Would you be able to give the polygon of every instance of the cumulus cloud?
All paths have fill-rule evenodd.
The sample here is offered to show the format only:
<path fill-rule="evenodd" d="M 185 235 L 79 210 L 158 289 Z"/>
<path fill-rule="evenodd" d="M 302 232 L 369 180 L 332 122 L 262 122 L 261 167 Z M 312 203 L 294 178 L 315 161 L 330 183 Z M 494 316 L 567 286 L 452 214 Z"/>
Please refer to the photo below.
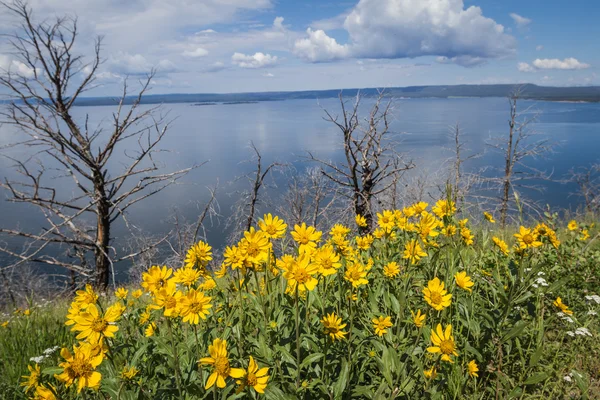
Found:
<path fill-rule="evenodd" d="M 537 47 L 536 45 L 536 50 L 539 51 L 543 50 L 544 46 L 542 45 L 538 45 Z"/>
<path fill-rule="evenodd" d="M 510 16 L 514 21 L 517 26 L 521 28 L 526 26 L 529 25 L 532 21 L 531 19 L 521 16 L 515 13 L 511 13 Z"/>
<path fill-rule="evenodd" d="M 208 55 L 208 51 L 204 48 L 198 47 L 198 48 L 191 50 L 187 50 L 182 53 L 183 56 L 186 57 L 194 58 L 203 57 L 207 55 Z"/>
<path fill-rule="evenodd" d="M 483 16 L 481 8 L 474 6 L 464 8 L 463 0 L 448 0 L 441 2 L 437 0 L 361 0 L 345 18 L 343 26 L 349 36 L 348 44 L 341 44 L 321 30 L 307 29 L 307 37 L 297 40 L 294 45 L 294 53 L 307 61 L 316 62 L 331 61 L 344 58 L 399 58 L 425 56 L 429 55 L 445 57 L 441 60 L 461 61 L 491 58 L 498 58 L 514 54 L 516 45 L 515 38 L 505 32 L 504 27 L 493 20 Z"/>
<path fill-rule="evenodd" d="M 265 54 L 261 52 L 258 52 L 253 55 L 248 55 L 236 52 L 232 56 L 232 63 L 242 68 L 261 68 L 269 66 L 276 64 L 277 60 L 277 56 L 273 56 L 269 54 Z"/>
<path fill-rule="evenodd" d="M 283 25 L 284 18 L 279 16 L 274 19 L 273 26 L 274 28 L 281 31 L 285 31 L 286 29 Z"/>
<path fill-rule="evenodd" d="M 523 62 L 519 62 L 517 66 L 518 70 L 522 72 L 533 72 L 536 70 L 530 64 Z"/>
<path fill-rule="evenodd" d="M 458 56 L 449 58 L 445 56 L 440 56 L 436 58 L 436 62 L 443 64 L 456 64 L 465 67 L 473 67 L 481 65 L 486 63 L 487 59 L 480 57 L 475 57 L 466 55 L 464 56 Z"/>
<path fill-rule="evenodd" d="M 19 75 L 28 78 L 32 78 L 34 75 L 34 70 L 30 67 L 20 61 L 14 59 L 8 55 L 0 54 L 0 75 L 10 73 Z M 36 71 L 40 72 L 38 68 Z"/>
<path fill-rule="evenodd" d="M 149 73 L 154 67 L 160 73 L 167 73 L 176 71 L 177 69 L 174 63 L 164 58 L 156 63 L 151 63 L 142 54 L 131 54 L 124 52 L 119 52 L 109 57 L 108 62 L 107 61 L 109 72 L 121 75 L 140 75 Z"/>
<path fill-rule="evenodd" d="M 564 60 L 556 59 L 537 59 L 532 62 L 533 66 L 539 69 L 548 69 L 571 70 L 575 70 L 586 69 L 590 67 L 590 65 L 586 63 L 582 63 L 575 58 L 565 58 Z"/>
<path fill-rule="evenodd" d="M 314 31 L 309 27 L 306 32 L 308 36 L 307 38 L 299 39 L 294 43 L 294 50 L 295 54 L 311 62 L 323 62 L 346 58 L 350 56 L 349 45 L 339 45 L 335 39 L 330 37 L 322 30 L 318 30 Z"/>

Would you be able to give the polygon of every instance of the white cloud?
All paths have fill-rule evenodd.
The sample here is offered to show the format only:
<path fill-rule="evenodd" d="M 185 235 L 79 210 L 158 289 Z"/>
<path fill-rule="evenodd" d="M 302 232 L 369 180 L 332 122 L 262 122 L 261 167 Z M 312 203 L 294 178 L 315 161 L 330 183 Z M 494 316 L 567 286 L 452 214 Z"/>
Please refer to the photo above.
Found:
<path fill-rule="evenodd" d="M 538 45 L 537 47 L 536 45 L 536 50 L 539 51 L 543 50 L 544 48 L 544 46 L 542 45 Z"/>
<path fill-rule="evenodd" d="M 530 64 L 523 62 L 519 62 L 517 66 L 518 70 L 522 72 L 533 72 L 536 70 Z"/>
<path fill-rule="evenodd" d="M 247 55 L 240 53 L 236 52 L 231 56 L 232 63 L 242 68 L 262 68 L 268 66 L 274 65 L 277 61 L 277 56 L 273 56 L 269 54 L 265 54 L 261 52 L 258 52 L 253 55 Z"/>
<path fill-rule="evenodd" d="M 199 47 L 193 50 L 186 50 L 181 54 L 185 57 L 195 58 L 202 57 L 208 55 L 208 51 L 203 48 Z"/>
<path fill-rule="evenodd" d="M 498 58 L 514 54 L 516 45 L 515 38 L 505 33 L 504 27 L 493 20 L 483 16 L 480 8 L 475 6 L 464 9 L 463 0 L 361 0 L 346 17 L 343 25 L 349 36 L 348 44 L 341 44 L 320 29 L 315 30 L 308 28 L 307 33 L 308 37 L 295 41 L 294 52 L 300 57 L 312 62 L 330 61 L 349 57 L 362 58 L 400 58 L 432 55 L 446 57 L 444 60 L 466 61 L 468 56 L 473 59 Z"/>
<path fill-rule="evenodd" d="M 211 34 L 218 33 L 214 30 L 212 29 L 204 29 L 206 30 L 202 30 L 197 33 L 199 34 Z"/>
<path fill-rule="evenodd" d="M 590 65 L 579 61 L 575 58 L 570 58 L 565 58 L 564 60 L 556 59 L 537 59 L 532 62 L 533 66 L 539 69 L 548 69 L 571 70 L 588 69 Z"/>
<path fill-rule="evenodd" d="M 124 52 L 119 52 L 109 57 L 107 64 L 109 72 L 118 75 L 136 75 L 147 74 L 155 67 L 158 73 L 167 73 L 176 71 L 177 69 L 174 63 L 164 58 L 156 63 L 151 63 L 142 54 L 131 54 Z"/>
<path fill-rule="evenodd" d="M 521 16 L 515 13 L 511 13 L 510 16 L 518 27 L 522 28 L 530 24 L 532 21 L 531 19 Z"/>
<path fill-rule="evenodd" d="M 269 72 L 270 73 L 266 73 L 261 76 L 268 77 L 274 77 L 275 75 Z"/>
<path fill-rule="evenodd" d="M 274 19 L 273 26 L 274 28 L 281 31 L 285 31 L 286 29 L 283 25 L 284 18 L 279 16 Z"/>
<path fill-rule="evenodd" d="M 312 62 L 316 62 L 333 61 L 333 60 L 347 58 L 350 54 L 348 45 L 339 45 L 335 39 L 330 37 L 322 30 L 318 30 L 314 31 L 310 28 L 307 29 L 308 38 L 298 39 L 294 45 L 294 53 L 302 58 Z"/>
<path fill-rule="evenodd" d="M 481 65 L 486 63 L 487 59 L 480 57 L 475 57 L 466 55 L 464 56 L 458 56 L 449 58 L 445 56 L 440 56 L 436 58 L 436 62 L 443 64 L 456 64 L 465 67 L 472 67 Z"/>
<path fill-rule="evenodd" d="M 8 55 L 0 54 L 0 75 L 10 73 L 16 74 L 28 78 L 32 78 L 34 75 L 34 70 L 30 67 L 20 61 L 14 59 Z M 36 68 L 36 71 L 40 72 L 40 70 Z"/>

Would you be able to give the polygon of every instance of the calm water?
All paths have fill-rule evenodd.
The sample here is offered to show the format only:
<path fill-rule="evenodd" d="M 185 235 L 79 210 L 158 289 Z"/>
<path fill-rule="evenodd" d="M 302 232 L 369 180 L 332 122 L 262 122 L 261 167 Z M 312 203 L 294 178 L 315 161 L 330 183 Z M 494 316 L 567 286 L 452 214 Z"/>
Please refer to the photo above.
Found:
<path fill-rule="evenodd" d="M 129 219 L 144 230 L 158 235 L 171 227 L 168 217 L 175 208 L 191 222 L 198 216 L 200 206 L 209 198 L 207 188 L 219 182 L 218 198 L 222 215 L 228 216 L 239 191 L 248 186 L 247 181 L 235 179 L 251 171 L 255 164 L 243 161 L 253 156 L 248 146 L 251 140 L 261 152 L 265 163 L 276 161 L 288 162 L 300 169 L 313 165 L 302 159 L 308 150 L 325 159 L 342 160 L 338 132 L 333 125 L 324 121 L 322 107 L 335 111 L 339 110 L 339 103 L 333 99 L 321 100 L 302 100 L 231 105 L 196 106 L 188 104 L 168 104 L 164 108 L 174 120 L 161 148 L 171 150 L 161 154 L 160 159 L 170 171 L 206 161 L 206 165 L 192 172 L 178 185 L 130 209 Z M 506 135 L 509 106 L 506 99 L 490 98 L 486 99 L 413 99 L 396 101 L 392 129 L 400 149 L 415 161 L 419 171 L 438 171 L 451 154 L 452 141 L 448 134 L 450 126 L 460 122 L 468 154 L 487 151 L 483 156 L 468 163 L 465 168 L 473 170 L 488 166 L 501 167 L 502 157 L 486 150 L 486 140 L 493 136 Z M 521 108 L 532 106 L 541 113 L 533 128 L 542 136 L 558 144 L 554 153 L 543 159 L 533 160 L 532 166 L 552 173 L 555 178 L 564 178 L 571 168 L 600 162 L 600 104 L 583 104 L 522 101 Z M 2 226 L 36 227 L 42 222 L 39 215 L 26 207 L 4 202 L 0 208 Z M 542 197 L 551 207 L 574 208 L 579 205 L 578 199 L 569 194 L 576 190 L 572 185 L 550 184 Z M 76 116 L 81 119 L 88 113 L 91 126 L 106 122 L 114 109 L 110 107 L 83 107 L 74 109 Z M 0 146 L 14 141 L 19 135 L 4 125 L 0 129 Z M 223 224 L 217 224 L 209 231 L 209 242 L 222 243 Z M 66 197 L 73 191 L 69 181 L 58 178 L 51 181 Z M 10 160 L 0 159 L 0 176 L 14 177 Z M 11 151 L 10 156 L 23 159 L 28 155 L 21 151 Z M 124 235 L 124 227 L 117 227 L 114 233 L 118 238 Z M 114 167 L 126 159 L 120 153 L 114 161 Z M 365 112 L 370 102 L 365 101 Z"/>

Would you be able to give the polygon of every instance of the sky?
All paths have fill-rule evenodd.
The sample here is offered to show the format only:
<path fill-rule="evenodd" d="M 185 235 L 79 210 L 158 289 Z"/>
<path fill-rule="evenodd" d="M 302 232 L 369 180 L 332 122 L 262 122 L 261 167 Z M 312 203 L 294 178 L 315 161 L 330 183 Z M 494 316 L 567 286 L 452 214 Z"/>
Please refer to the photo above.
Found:
<path fill-rule="evenodd" d="M 125 79 L 140 79 L 154 67 L 157 72 L 153 80 L 151 93 L 217 93 L 302 90 L 456 84 L 532 83 L 550 86 L 600 85 L 600 53 L 597 39 L 600 35 L 600 1 L 593 0 L 426 0 L 105 0 L 29 0 L 36 20 L 66 15 L 77 16 L 79 34 L 75 50 L 85 56 L 92 54 L 94 37 L 102 36 L 102 57 L 104 61 L 98 73 L 95 89 L 85 95 L 118 95 Z M 27 67 L 14 56 L 6 42 L 0 36 L 0 73 L 9 69 L 28 73 Z M 4 10 L 0 10 L 0 33 L 14 32 L 16 20 Z"/>

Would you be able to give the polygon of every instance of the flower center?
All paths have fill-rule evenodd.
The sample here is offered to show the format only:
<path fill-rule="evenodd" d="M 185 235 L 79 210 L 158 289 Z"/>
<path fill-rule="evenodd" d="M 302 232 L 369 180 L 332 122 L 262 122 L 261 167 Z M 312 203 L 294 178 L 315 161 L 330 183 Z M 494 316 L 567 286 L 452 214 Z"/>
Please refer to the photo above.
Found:
<path fill-rule="evenodd" d="M 257 256 L 260 253 L 258 245 L 255 243 L 249 243 L 246 249 L 248 256 L 253 257 Z"/>
<path fill-rule="evenodd" d="M 195 300 L 190 303 L 189 308 L 191 312 L 191 313 L 196 314 L 202 312 L 203 308 L 203 303 L 197 300 Z"/>
<path fill-rule="evenodd" d="M 277 230 L 276 226 L 272 225 L 268 225 L 270 226 L 267 226 L 267 233 L 272 236 L 276 235 L 277 231 Z"/>
<path fill-rule="evenodd" d="M 91 365 L 84 359 L 75 359 L 69 366 L 70 371 L 66 372 L 70 375 L 76 377 L 80 377 L 87 376 L 90 371 L 92 371 Z"/>
<path fill-rule="evenodd" d="M 228 359 L 225 357 L 217 357 L 214 365 L 216 370 L 219 375 L 229 375 L 229 369 L 230 371 L 229 363 Z"/>
<path fill-rule="evenodd" d="M 299 284 L 303 284 L 307 282 L 310 278 L 310 276 L 306 271 L 304 268 L 296 268 L 294 272 L 294 278 Z"/>
<path fill-rule="evenodd" d="M 532 235 L 531 234 L 527 234 L 523 236 L 523 242 L 528 245 L 532 243 L 533 243 L 534 239 Z"/>
<path fill-rule="evenodd" d="M 165 308 L 167 308 L 167 309 L 176 307 L 177 303 L 176 299 L 173 297 L 168 297 L 165 302 Z"/>
<path fill-rule="evenodd" d="M 257 378 L 255 374 L 253 373 L 248 373 L 246 380 L 248 385 L 251 386 L 255 386 L 257 383 Z"/>
<path fill-rule="evenodd" d="M 441 304 L 443 300 L 442 297 L 442 295 L 438 292 L 431 292 L 430 297 L 431 301 L 435 304 Z"/>
<path fill-rule="evenodd" d="M 98 332 L 103 332 L 106 328 L 108 324 L 102 317 L 101 319 L 97 319 L 93 321 L 92 328 L 93 331 Z"/>
<path fill-rule="evenodd" d="M 307 244 L 309 242 L 309 238 L 307 233 L 302 233 L 304 234 L 299 235 L 299 240 L 300 244 Z"/>
<path fill-rule="evenodd" d="M 454 344 L 452 340 L 442 340 L 440 344 L 440 348 L 442 353 L 448 355 L 453 353 L 454 349 Z"/>

